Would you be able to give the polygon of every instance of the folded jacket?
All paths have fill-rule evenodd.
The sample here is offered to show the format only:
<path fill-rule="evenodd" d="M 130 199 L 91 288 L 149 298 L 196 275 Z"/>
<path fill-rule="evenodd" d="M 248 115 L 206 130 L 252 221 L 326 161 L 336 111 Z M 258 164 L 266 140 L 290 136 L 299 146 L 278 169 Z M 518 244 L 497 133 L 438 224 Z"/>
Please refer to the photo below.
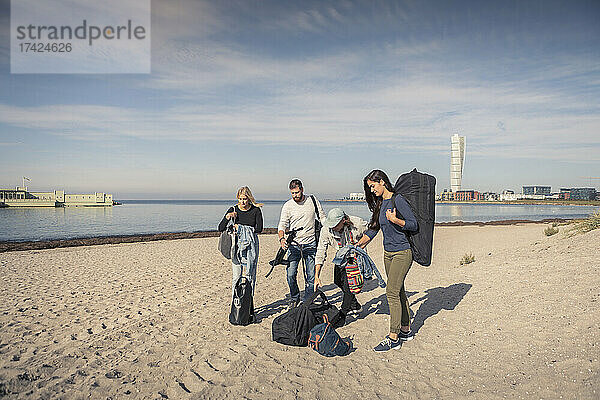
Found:
<path fill-rule="evenodd" d="M 385 287 L 386 284 L 372 259 L 370 257 L 364 249 L 354 245 L 347 245 L 338 250 L 333 260 L 334 264 L 339 267 L 344 268 L 348 262 L 348 258 L 356 254 L 357 263 L 362 275 L 366 279 L 371 279 L 374 273 L 378 281 L 379 287 Z"/>
<path fill-rule="evenodd" d="M 256 235 L 253 227 L 244 225 L 238 225 L 236 234 L 237 238 L 237 251 L 236 258 L 243 267 L 242 275 L 248 277 L 251 270 L 251 267 L 257 263 Z"/>

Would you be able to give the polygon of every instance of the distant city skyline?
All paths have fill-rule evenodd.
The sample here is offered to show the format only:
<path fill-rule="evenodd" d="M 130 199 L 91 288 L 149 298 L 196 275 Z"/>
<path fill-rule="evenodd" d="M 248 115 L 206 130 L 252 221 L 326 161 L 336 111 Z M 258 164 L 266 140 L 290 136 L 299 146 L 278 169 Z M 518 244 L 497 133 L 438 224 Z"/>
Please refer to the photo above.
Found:
<path fill-rule="evenodd" d="M 114 200 L 217 200 L 230 200 L 234 199 L 234 194 L 229 193 L 205 195 L 200 193 L 198 196 L 182 195 L 179 193 L 174 193 L 169 197 L 157 196 L 153 193 L 139 193 L 129 197 L 117 196 Z M 334 193 L 312 192 L 306 192 L 321 195 L 321 199 L 334 200 L 342 199 L 351 200 L 364 200 L 364 191 L 360 192 L 346 192 Z M 524 185 L 517 188 L 505 188 L 499 191 L 487 190 L 482 190 L 475 188 L 462 189 L 458 192 L 471 191 L 478 192 L 482 194 L 494 193 L 499 195 L 506 191 L 523 194 L 527 194 L 524 189 L 527 187 L 546 187 L 546 185 Z M 577 189 L 595 189 L 600 193 L 597 186 L 584 185 L 582 186 L 569 186 L 553 187 L 549 186 L 552 194 L 558 193 L 562 190 Z M 286 200 L 291 196 L 286 192 L 269 197 L 262 197 L 261 200 Z M 35 192 L 40 191 L 33 187 L 19 185 L 15 185 L 11 187 L 0 187 L 0 189 L 7 189 L 24 188 L 30 192 Z M 436 195 L 440 195 L 445 191 L 449 188 L 438 188 L 436 190 Z M 49 191 L 56 190 L 63 191 L 59 189 L 53 188 L 46 190 Z M 99 193 L 96 191 L 89 191 L 89 194 Z"/>
<path fill-rule="evenodd" d="M 39 192 L 59 188 L 72 193 L 111 192 L 116 199 L 231 199 L 239 186 L 248 185 L 259 199 L 288 199 L 287 186 L 291 178 L 301 178 L 307 191 L 331 199 L 362 190 L 362 178 L 375 167 L 387 172 L 392 180 L 414 168 L 437 176 L 437 193 L 450 186 L 448 141 L 455 132 L 468 138 L 468 158 L 462 178 L 462 189 L 499 192 L 508 189 L 516 191 L 527 185 L 551 186 L 554 192 L 563 187 L 599 187 L 600 181 L 585 177 L 600 177 L 600 47 L 597 42 L 600 35 L 600 4 L 596 1 L 498 1 L 368 2 L 354 1 L 250 2 L 173 0 L 152 2 L 152 74 L 10 74 L 10 1 L 0 1 L 0 189 L 19 186 L 23 175 L 31 179 L 27 186 Z"/>

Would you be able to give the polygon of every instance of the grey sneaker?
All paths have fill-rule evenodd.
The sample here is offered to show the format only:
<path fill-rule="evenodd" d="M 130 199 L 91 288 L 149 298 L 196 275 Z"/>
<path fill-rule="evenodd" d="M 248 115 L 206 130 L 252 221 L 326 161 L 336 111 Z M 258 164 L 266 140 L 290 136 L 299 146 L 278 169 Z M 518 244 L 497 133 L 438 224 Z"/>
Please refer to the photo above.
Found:
<path fill-rule="evenodd" d="M 398 334 L 398 339 L 402 341 L 409 341 L 413 339 L 414 339 L 414 334 L 410 329 L 407 333 L 400 331 Z"/>
<path fill-rule="evenodd" d="M 394 341 L 388 336 L 386 336 L 373 350 L 376 352 L 383 352 L 388 351 L 394 349 L 398 349 L 402 346 L 402 341 L 399 339 L 395 341 Z"/>

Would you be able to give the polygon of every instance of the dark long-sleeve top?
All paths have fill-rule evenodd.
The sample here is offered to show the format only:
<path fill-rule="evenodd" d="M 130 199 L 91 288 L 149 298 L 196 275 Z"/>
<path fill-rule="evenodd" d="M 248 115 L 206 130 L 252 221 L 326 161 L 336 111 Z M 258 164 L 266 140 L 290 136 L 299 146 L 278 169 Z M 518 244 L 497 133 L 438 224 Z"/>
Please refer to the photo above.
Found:
<path fill-rule="evenodd" d="M 263 220 L 262 213 L 259 207 L 253 205 L 246 211 L 241 211 L 236 204 L 235 209 L 237 216 L 233 223 L 254 227 L 254 233 L 261 233 L 263 229 Z M 223 232 L 226 228 L 229 221 L 225 215 L 219 224 L 218 228 L 219 232 Z M 234 207 L 230 207 L 225 214 L 226 215 L 234 211 Z"/>
<path fill-rule="evenodd" d="M 380 227 L 383 233 L 383 243 L 385 251 L 392 252 L 402 251 L 411 248 L 404 231 L 416 231 L 418 227 L 416 219 L 409 205 L 402 195 L 398 194 L 395 199 L 395 205 L 392 204 L 392 198 L 388 199 L 383 199 L 381 206 L 379 217 L 379 221 Z M 405 221 L 405 226 L 401 227 L 389 221 L 386 217 L 386 210 L 395 208 L 402 216 Z M 378 230 L 370 229 L 364 233 L 372 240 L 376 235 Z"/>

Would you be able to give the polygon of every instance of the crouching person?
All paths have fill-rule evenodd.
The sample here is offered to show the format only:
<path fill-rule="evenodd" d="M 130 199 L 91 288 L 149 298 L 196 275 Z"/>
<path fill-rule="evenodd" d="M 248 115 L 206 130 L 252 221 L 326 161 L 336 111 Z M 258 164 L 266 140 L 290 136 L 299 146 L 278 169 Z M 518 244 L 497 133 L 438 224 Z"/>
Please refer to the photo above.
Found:
<path fill-rule="evenodd" d="M 315 280 L 314 284 L 315 290 L 322 285 L 320 278 L 320 273 L 324 262 L 326 258 L 327 250 L 331 246 L 336 253 L 341 248 L 348 245 L 356 245 L 364 233 L 367 229 L 367 222 L 358 217 L 346 215 L 341 208 L 335 208 L 330 210 L 323 224 L 317 249 L 315 259 Z M 350 291 L 346 271 L 344 267 L 334 265 L 334 283 L 343 291 L 343 299 L 341 308 L 341 312 L 344 316 L 362 312 L 362 307 L 358 302 L 355 295 Z"/>

